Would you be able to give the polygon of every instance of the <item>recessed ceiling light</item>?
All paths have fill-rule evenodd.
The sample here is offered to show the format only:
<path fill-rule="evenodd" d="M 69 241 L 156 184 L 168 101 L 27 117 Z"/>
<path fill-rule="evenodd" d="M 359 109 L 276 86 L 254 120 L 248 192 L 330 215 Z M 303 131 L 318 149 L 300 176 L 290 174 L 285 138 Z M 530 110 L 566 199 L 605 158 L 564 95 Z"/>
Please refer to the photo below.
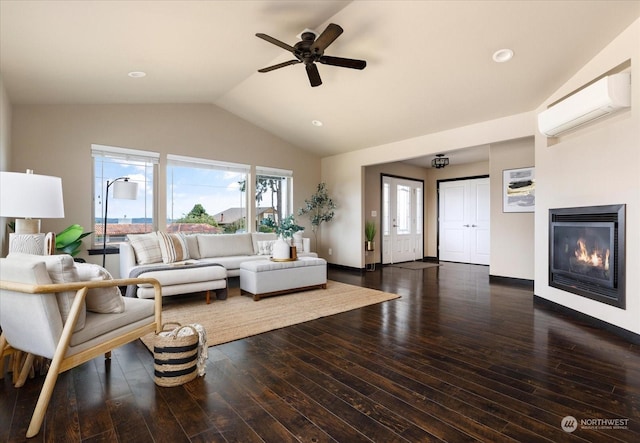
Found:
<path fill-rule="evenodd" d="M 312 120 L 311 124 L 317 127 L 319 127 L 323 126 L 323 122 L 322 122 L 318 120 Z"/>
<path fill-rule="evenodd" d="M 509 49 L 500 49 L 494 53 L 492 58 L 495 62 L 500 63 L 506 62 L 512 59 L 514 54 L 513 50 Z"/>
<path fill-rule="evenodd" d="M 133 71 L 128 73 L 128 76 L 132 78 L 141 78 L 146 76 L 147 75 L 145 72 L 141 71 Z"/>

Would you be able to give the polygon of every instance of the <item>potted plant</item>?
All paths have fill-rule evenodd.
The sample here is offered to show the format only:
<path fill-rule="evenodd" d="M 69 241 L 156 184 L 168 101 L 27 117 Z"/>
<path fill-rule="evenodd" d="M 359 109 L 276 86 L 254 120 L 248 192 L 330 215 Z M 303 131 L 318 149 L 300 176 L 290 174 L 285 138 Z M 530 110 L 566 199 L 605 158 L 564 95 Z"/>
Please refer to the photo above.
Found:
<path fill-rule="evenodd" d="M 82 244 L 82 239 L 93 232 L 83 232 L 84 228 L 78 224 L 73 224 L 55 236 L 55 244 L 56 252 L 62 254 L 69 254 L 77 261 L 84 261 L 83 259 L 75 258 L 80 251 Z"/>
<path fill-rule="evenodd" d="M 276 229 L 276 233 L 281 236 L 285 239 L 291 239 L 296 232 L 305 230 L 303 229 L 305 228 L 297 224 L 294 215 L 290 215 L 284 218 L 280 224 Z"/>
<path fill-rule="evenodd" d="M 371 220 L 365 221 L 365 236 L 366 240 L 365 245 L 365 251 L 374 251 L 375 247 L 374 241 L 377 230 L 375 222 Z"/>
<path fill-rule="evenodd" d="M 296 223 L 294 215 L 290 215 L 283 219 L 281 223 L 278 226 L 273 219 L 268 218 L 261 221 L 261 225 L 273 229 L 278 236 L 278 241 L 274 243 L 272 251 L 273 259 L 278 260 L 295 260 L 297 257 L 297 252 L 295 247 L 290 244 L 292 237 L 296 232 L 304 230 L 304 228 Z"/>
<path fill-rule="evenodd" d="M 317 246 L 317 230 L 323 222 L 328 222 L 332 220 L 335 214 L 334 210 L 338 207 L 329 195 L 324 182 L 318 184 L 316 193 L 312 195 L 310 199 L 305 199 L 305 206 L 297 211 L 299 216 L 308 215 L 312 226 L 311 228 L 315 238 L 316 248 Z"/>

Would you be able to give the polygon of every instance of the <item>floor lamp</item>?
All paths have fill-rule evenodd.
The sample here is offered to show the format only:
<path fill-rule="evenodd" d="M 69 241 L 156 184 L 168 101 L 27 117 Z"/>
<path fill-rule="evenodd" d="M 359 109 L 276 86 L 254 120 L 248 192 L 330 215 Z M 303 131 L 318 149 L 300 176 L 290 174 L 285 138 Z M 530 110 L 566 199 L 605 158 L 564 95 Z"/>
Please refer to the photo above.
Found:
<path fill-rule="evenodd" d="M 105 197 L 104 221 L 103 226 L 103 255 L 102 266 L 105 267 L 106 261 L 106 250 L 107 228 L 108 211 L 109 189 L 113 184 L 113 198 L 118 199 L 122 199 L 135 200 L 137 197 L 137 193 L 138 183 L 134 182 L 130 182 L 128 177 L 120 177 L 111 181 L 107 181 Z"/>
<path fill-rule="evenodd" d="M 16 218 L 15 223 L 14 234 L 10 234 L 10 250 L 41 254 L 45 254 L 44 239 L 45 235 L 40 233 L 40 218 L 64 218 L 64 210 L 62 186 L 61 178 L 35 174 L 31 169 L 24 173 L 20 173 L 4 171 L 0 172 L 0 217 Z M 51 241 L 55 243 L 55 238 L 51 236 Z M 12 248 L 12 240 L 15 240 L 14 248 Z M 51 246 L 55 248 L 55 244 Z"/>

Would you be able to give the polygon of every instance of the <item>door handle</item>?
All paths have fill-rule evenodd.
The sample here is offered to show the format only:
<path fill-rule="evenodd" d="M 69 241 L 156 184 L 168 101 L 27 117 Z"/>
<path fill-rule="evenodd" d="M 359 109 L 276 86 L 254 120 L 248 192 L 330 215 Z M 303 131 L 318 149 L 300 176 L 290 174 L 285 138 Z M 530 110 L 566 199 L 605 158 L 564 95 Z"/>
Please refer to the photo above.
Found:
<path fill-rule="evenodd" d="M 465 225 L 462 226 L 464 227 L 470 227 L 470 225 L 469 224 L 465 224 Z"/>
<path fill-rule="evenodd" d="M 471 227 L 477 227 L 477 225 L 473 224 L 472 223 Z"/>

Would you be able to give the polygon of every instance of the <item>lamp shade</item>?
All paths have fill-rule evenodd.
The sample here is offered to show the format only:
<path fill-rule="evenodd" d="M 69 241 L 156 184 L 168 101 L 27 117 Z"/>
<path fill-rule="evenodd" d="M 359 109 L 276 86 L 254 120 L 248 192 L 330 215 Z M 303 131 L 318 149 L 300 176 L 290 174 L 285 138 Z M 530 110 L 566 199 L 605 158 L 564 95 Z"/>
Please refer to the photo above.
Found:
<path fill-rule="evenodd" d="M 113 181 L 113 198 L 118 199 L 124 199 L 133 200 L 137 199 L 138 183 L 129 181 L 126 179 L 123 181 Z"/>
<path fill-rule="evenodd" d="M 14 218 L 64 218 L 64 213 L 63 195 L 61 178 L 27 173 L 21 173 L 0 171 L 0 216 Z"/>

